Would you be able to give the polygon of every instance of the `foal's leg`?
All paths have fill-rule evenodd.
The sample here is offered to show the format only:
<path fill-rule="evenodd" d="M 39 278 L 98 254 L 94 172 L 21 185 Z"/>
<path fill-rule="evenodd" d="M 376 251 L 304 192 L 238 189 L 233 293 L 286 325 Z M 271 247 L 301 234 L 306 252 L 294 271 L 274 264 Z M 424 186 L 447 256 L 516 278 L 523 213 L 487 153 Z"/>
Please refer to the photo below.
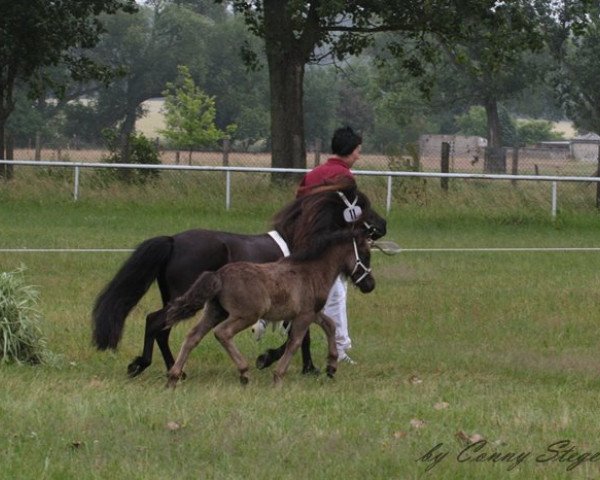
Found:
<path fill-rule="evenodd" d="M 256 367 L 259 369 L 263 369 L 268 367 L 281 358 L 285 351 L 289 340 L 290 333 L 288 333 L 288 339 L 279 347 L 275 349 L 269 349 L 264 353 L 258 356 L 256 360 Z M 313 374 L 317 375 L 320 373 L 319 369 L 314 366 L 311 356 L 310 349 L 310 329 L 308 329 L 302 341 L 302 359 L 303 363 L 302 374 Z"/>
<path fill-rule="evenodd" d="M 249 380 L 248 372 L 249 368 L 249 364 L 245 358 L 241 353 L 232 340 L 235 335 L 246 328 L 250 326 L 257 320 L 256 317 L 245 318 L 240 316 L 234 317 L 232 316 L 222 323 L 214 330 L 214 334 L 217 339 L 225 349 L 230 356 L 237 367 L 240 375 L 240 382 L 244 385 L 248 384 Z"/>
<path fill-rule="evenodd" d="M 292 357 L 295 352 L 300 346 L 305 335 L 310 325 L 314 318 L 314 314 L 306 314 L 296 318 L 292 323 L 290 331 L 290 336 L 284 353 L 277 365 L 275 369 L 273 378 L 276 385 L 280 384 L 284 375 L 288 368 Z"/>
<path fill-rule="evenodd" d="M 128 365 L 127 370 L 129 376 L 134 377 L 140 374 L 151 365 L 155 336 L 156 332 L 160 330 L 164 321 L 164 308 L 151 313 L 146 318 L 146 322 L 144 338 L 144 343 L 142 355 L 137 357 Z"/>
<path fill-rule="evenodd" d="M 328 377 L 332 378 L 337 370 L 337 365 L 338 355 L 335 337 L 335 322 L 321 311 L 317 316 L 316 324 L 317 322 L 324 331 L 327 337 L 328 349 L 327 363 L 326 372 Z"/>
<path fill-rule="evenodd" d="M 168 372 L 168 378 L 167 387 L 174 387 L 183 374 L 183 368 L 188 358 L 190 353 L 200 342 L 204 336 L 222 320 L 209 305 L 205 310 L 201 319 L 188 333 L 175 362 Z"/>

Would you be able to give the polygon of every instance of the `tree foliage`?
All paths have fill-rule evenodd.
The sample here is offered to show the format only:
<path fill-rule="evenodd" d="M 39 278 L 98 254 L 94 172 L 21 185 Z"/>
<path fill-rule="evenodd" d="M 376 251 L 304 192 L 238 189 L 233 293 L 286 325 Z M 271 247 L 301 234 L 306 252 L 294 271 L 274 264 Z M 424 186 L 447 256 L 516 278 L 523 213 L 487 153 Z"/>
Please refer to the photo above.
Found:
<path fill-rule="evenodd" d="M 303 82 L 306 63 L 317 60 L 328 52 L 338 60 L 359 53 L 372 42 L 374 33 L 385 31 L 401 31 L 406 36 L 421 38 L 426 31 L 450 37 L 462 31 L 462 20 L 487 14 L 489 2 L 470 0 L 458 2 L 437 1 L 423 2 L 412 0 L 370 0 L 351 2 L 341 2 L 337 0 L 320 0 L 309 2 L 294 0 L 277 0 L 249 1 L 236 0 L 229 2 L 235 11 L 242 14 L 250 31 L 264 39 L 269 76 L 271 112 L 271 130 L 273 167 L 306 167 L 303 91 Z M 392 45 L 398 55 L 403 54 L 401 40 Z M 246 52 L 250 62 L 254 57 Z M 407 65 L 414 59 L 408 56 Z"/>
<path fill-rule="evenodd" d="M 587 25 L 581 36 L 574 39 L 567 49 L 562 66 L 560 89 L 562 96 L 562 100 L 569 118 L 573 120 L 576 127 L 582 131 L 600 133 L 600 84 L 598 80 L 600 76 L 600 31 L 600 8 L 591 14 Z"/>
<path fill-rule="evenodd" d="M 135 0 L 89 0 L 84 2 L 77 0 L 63 0 L 59 2 L 51 2 L 44 0 L 30 0 L 26 2 L 17 2 L 10 0 L 0 0 L 0 157 L 4 157 L 4 131 L 7 119 L 15 108 L 14 90 L 17 84 L 27 84 L 30 90 L 37 91 L 43 90 L 53 80 L 44 75 L 44 67 L 62 64 L 66 66 L 72 78 L 79 80 L 91 78 L 109 79 L 110 70 L 92 61 L 86 53 L 96 44 L 103 30 L 103 26 L 98 17 L 102 13 L 113 14 L 120 10 L 132 12 L 136 9 Z M 61 85 L 54 85 L 59 93 Z"/>
<path fill-rule="evenodd" d="M 179 75 L 176 81 L 167 83 L 167 89 L 163 92 L 165 99 L 164 105 L 166 129 L 161 132 L 175 148 L 185 148 L 191 152 L 194 148 L 215 146 L 216 142 L 227 136 L 226 132 L 222 131 L 215 126 L 216 111 L 214 98 L 209 96 L 196 86 L 187 67 L 181 66 L 179 70 Z M 227 131 L 232 133 L 235 129 L 235 125 L 227 126 Z"/>

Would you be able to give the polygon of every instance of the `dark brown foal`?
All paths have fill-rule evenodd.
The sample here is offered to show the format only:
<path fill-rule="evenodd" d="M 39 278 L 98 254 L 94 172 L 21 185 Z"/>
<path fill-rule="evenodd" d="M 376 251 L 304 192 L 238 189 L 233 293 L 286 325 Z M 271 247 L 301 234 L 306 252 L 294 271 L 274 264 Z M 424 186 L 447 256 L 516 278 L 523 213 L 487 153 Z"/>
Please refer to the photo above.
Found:
<path fill-rule="evenodd" d="M 312 322 L 320 323 L 326 334 L 328 343 L 327 374 L 333 376 L 337 368 L 337 352 L 335 344 L 335 327 L 333 321 L 320 312 L 336 277 L 341 274 L 348 276 L 365 294 L 375 289 L 375 281 L 371 274 L 369 245 L 365 235 L 349 228 L 316 239 L 309 249 L 276 262 L 261 264 L 238 262 L 226 265 L 215 272 L 206 272 L 200 276 L 188 291 L 173 302 L 167 312 L 167 328 L 178 321 L 191 316 L 207 304 L 202 317 L 198 323 L 188 334 L 173 366 L 168 373 L 168 386 L 174 387 L 182 374 L 183 368 L 190 353 L 210 330 L 214 329 L 214 334 L 236 364 L 243 384 L 247 384 L 249 364 L 231 340 L 237 333 L 251 326 L 260 318 L 272 322 L 286 320 L 291 322 L 290 338 L 285 350 L 274 371 L 274 382 L 279 383 L 284 375 L 294 352 L 298 349 L 307 330 Z"/>

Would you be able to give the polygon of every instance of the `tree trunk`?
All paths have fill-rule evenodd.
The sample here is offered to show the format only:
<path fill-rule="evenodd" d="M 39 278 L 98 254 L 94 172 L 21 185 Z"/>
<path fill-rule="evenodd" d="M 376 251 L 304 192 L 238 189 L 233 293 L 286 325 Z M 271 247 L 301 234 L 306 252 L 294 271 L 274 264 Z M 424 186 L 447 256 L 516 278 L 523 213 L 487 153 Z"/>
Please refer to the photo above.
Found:
<path fill-rule="evenodd" d="M 6 149 L 5 136 L 5 126 L 7 119 L 0 117 L 0 160 L 8 159 L 5 153 Z M 4 178 L 6 180 L 12 179 L 13 175 L 13 165 L 0 164 L 0 178 Z"/>
<path fill-rule="evenodd" d="M 271 126 L 272 148 L 272 166 L 282 168 L 306 168 L 306 153 L 304 137 L 303 112 L 303 93 L 304 61 L 291 62 L 289 59 L 284 63 L 281 58 L 272 58 L 277 55 L 271 55 L 269 61 L 270 84 L 271 94 Z"/>
<path fill-rule="evenodd" d="M 495 98 L 487 98 L 484 103 L 487 118 L 488 136 L 488 145 L 485 151 L 484 168 L 484 173 L 506 173 L 506 154 L 503 148 L 503 144 L 501 126 L 498 111 L 497 102 Z"/>
<path fill-rule="evenodd" d="M 294 32 L 293 23 L 289 16 L 289 2 L 280 0 L 264 0 L 265 28 L 265 44 L 269 73 L 271 108 L 271 126 L 272 166 L 278 168 L 307 168 L 304 129 L 303 96 L 303 85 L 305 66 L 314 47 L 318 23 L 318 18 L 311 14 L 305 20 L 304 31 L 300 37 Z M 273 175 L 275 180 L 290 178 L 282 175 Z"/>
<path fill-rule="evenodd" d="M 487 119 L 488 139 L 488 147 L 495 148 L 501 148 L 503 145 L 501 126 L 498 111 L 497 101 L 493 98 L 489 98 L 485 100 L 484 105 Z"/>
<path fill-rule="evenodd" d="M 134 132 L 137 115 L 137 105 L 129 105 L 122 125 L 120 131 L 120 143 L 121 163 L 130 163 L 130 135 Z"/>
<path fill-rule="evenodd" d="M 13 89 L 15 81 L 15 76 L 9 65 L 8 67 L 8 83 L 0 83 L 0 159 L 7 159 L 6 152 L 6 144 L 5 140 L 6 126 L 9 117 L 15 107 L 15 103 L 13 97 Z M 0 177 L 9 180 L 13 178 L 13 166 L 2 164 L 0 167 Z M 2 76 L 4 80 L 4 71 Z"/>

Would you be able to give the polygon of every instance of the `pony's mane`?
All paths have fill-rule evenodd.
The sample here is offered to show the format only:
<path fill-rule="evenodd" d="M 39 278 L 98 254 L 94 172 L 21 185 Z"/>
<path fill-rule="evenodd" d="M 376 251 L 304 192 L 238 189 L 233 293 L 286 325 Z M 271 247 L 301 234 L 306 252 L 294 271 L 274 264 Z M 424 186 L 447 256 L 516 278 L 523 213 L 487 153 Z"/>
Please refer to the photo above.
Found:
<path fill-rule="evenodd" d="M 298 198 L 289 204 L 276 214 L 273 219 L 273 226 L 286 240 L 291 251 L 299 250 L 308 248 L 317 236 L 348 227 L 348 224 L 344 221 L 342 212 L 346 208 L 336 192 L 342 190 L 349 199 L 359 195 L 359 203 L 363 205 L 363 210 L 370 208 L 368 198 L 358 190 L 355 181 L 351 179 L 338 180 L 334 183 L 325 184 L 314 189 L 308 194 Z"/>
<path fill-rule="evenodd" d="M 307 261 L 316 260 L 323 256 L 328 249 L 339 244 L 349 243 L 354 239 L 358 239 L 360 235 L 360 231 L 352 227 L 347 227 L 340 230 L 330 231 L 319 234 L 312 238 L 310 244 L 304 248 L 295 251 L 287 258 L 292 261 Z"/>

